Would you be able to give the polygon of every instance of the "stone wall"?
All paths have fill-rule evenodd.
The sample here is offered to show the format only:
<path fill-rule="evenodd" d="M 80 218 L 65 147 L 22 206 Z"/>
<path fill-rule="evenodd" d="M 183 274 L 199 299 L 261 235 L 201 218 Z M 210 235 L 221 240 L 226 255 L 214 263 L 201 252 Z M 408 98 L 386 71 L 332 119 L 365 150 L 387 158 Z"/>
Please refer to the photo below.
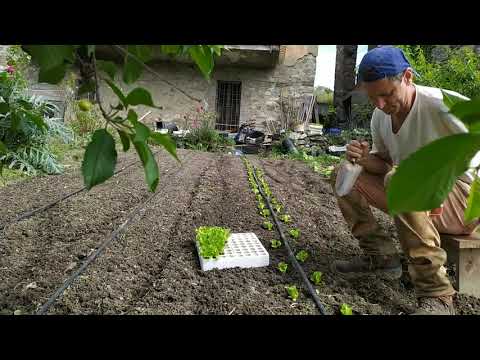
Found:
<path fill-rule="evenodd" d="M 0 66 L 5 66 L 6 64 L 7 48 L 8 50 L 9 45 L 0 45 Z"/>
<path fill-rule="evenodd" d="M 242 81 L 241 90 L 240 124 L 252 121 L 258 129 L 265 130 L 267 120 L 279 122 L 281 117 L 280 104 L 280 94 L 282 90 L 300 95 L 313 93 L 317 50 L 317 46 L 293 45 L 287 45 L 283 58 L 279 64 L 273 68 L 261 69 L 230 66 L 215 66 L 210 82 L 204 79 L 197 68 L 193 65 L 174 63 L 161 63 L 152 65 L 154 69 L 161 77 L 192 96 L 206 101 L 208 105 L 208 111 L 215 111 L 216 107 L 217 80 Z M 121 84 L 122 91 L 127 92 L 135 86 L 142 86 L 150 91 L 154 100 L 155 104 L 162 106 L 162 110 L 143 108 L 139 108 L 139 116 L 151 110 L 152 114 L 144 120 L 153 127 L 157 116 L 166 121 L 173 121 L 184 128 L 183 115 L 188 112 L 192 112 L 198 104 L 151 73 L 144 70 L 142 77 L 133 86 Z M 104 97 L 102 101 L 116 106 L 115 97 L 111 90 L 104 86 L 100 89 Z"/>

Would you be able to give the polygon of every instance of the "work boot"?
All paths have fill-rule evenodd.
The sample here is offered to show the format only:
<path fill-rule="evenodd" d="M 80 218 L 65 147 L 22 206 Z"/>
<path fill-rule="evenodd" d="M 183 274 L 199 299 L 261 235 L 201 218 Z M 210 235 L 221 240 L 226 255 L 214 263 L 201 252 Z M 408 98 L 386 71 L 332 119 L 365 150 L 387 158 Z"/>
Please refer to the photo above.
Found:
<path fill-rule="evenodd" d="M 418 299 L 418 307 L 416 311 L 412 315 L 455 315 L 455 309 L 453 303 L 453 296 L 441 296 L 439 297 L 423 297 Z"/>
<path fill-rule="evenodd" d="M 399 256 L 395 255 L 385 256 L 387 255 L 364 255 L 356 257 L 350 261 L 336 260 L 331 264 L 330 268 L 332 272 L 348 277 L 355 277 L 363 275 L 373 274 L 387 280 L 397 280 L 401 278 L 402 274 L 402 268 Z"/>

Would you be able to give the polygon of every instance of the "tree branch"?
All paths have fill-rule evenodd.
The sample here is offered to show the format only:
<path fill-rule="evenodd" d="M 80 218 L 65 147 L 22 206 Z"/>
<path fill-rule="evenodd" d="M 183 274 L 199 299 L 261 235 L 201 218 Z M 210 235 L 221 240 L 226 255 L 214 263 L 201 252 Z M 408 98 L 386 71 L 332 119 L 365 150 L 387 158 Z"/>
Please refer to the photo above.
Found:
<path fill-rule="evenodd" d="M 97 73 L 96 60 L 95 51 L 93 54 L 94 78 L 95 76 L 95 94 L 97 102 L 102 113 L 102 114 L 107 121 L 107 122 L 111 121 L 109 116 L 104 109 L 102 105 L 101 100 L 99 86 L 99 81 Z"/>
<path fill-rule="evenodd" d="M 164 82 L 171 86 L 173 88 L 180 92 L 187 97 L 192 100 L 199 102 L 203 101 L 202 100 L 190 95 L 170 82 L 162 78 L 160 74 L 157 73 L 157 72 L 147 65 L 136 56 L 130 53 L 119 45 L 112 45 L 113 47 L 121 52 L 125 55 L 131 57 L 140 63 L 147 70 L 153 74 L 158 77 L 159 80 Z"/>

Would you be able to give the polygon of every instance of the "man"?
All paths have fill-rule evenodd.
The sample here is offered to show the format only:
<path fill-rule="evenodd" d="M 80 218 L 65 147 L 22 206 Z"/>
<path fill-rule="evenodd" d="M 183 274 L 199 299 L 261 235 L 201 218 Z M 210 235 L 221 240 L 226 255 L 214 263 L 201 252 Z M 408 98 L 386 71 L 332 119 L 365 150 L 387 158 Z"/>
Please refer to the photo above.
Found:
<path fill-rule="evenodd" d="M 443 102 L 441 90 L 413 84 L 413 70 L 401 50 L 390 45 L 370 50 L 361 61 L 358 72 L 357 87 L 368 95 L 369 99 L 376 107 L 371 119 L 372 147 L 365 141 L 353 141 L 347 146 L 346 159 L 363 166 L 363 170 L 350 193 L 341 197 L 335 193 L 341 211 L 354 236 L 358 239 L 364 255 L 348 261 L 337 260 L 330 265 L 333 272 L 346 276 L 374 273 L 388 279 L 399 279 L 402 274 L 401 262 L 393 242 L 376 223 L 370 208 L 373 206 L 387 213 L 386 188 L 395 168 L 400 162 L 421 147 L 439 138 L 468 131 L 463 123 L 449 113 Z M 478 220 L 468 224 L 464 224 L 464 213 L 473 175 L 469 171 L 458 178 L 451 192 L 440 208 L 431 211 L 404 213 L 393 218 L 402 248 L 409 261 L 408 270 L 416 292 L 418 308 L 415 314 L 454 314 L 453 299 L 455 292 L 447 276 L 445 267 L 446 253 L 440 246 L 440 233 L 457 234 L 471 234 L 479 224 Z M 332 184 L 335 192 L 337 169 L 332 176 Z M 449 92 L 466 99 L 457 93 Z"/>

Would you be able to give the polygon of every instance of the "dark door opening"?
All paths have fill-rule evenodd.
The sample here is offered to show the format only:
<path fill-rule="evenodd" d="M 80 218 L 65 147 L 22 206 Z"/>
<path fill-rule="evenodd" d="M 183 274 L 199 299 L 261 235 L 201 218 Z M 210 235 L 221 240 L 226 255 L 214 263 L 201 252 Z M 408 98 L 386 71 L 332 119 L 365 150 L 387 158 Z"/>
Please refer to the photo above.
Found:
<path fill-rule="evenodd" d="M 216 130 L 235 132 L 238 131 L 240 114 L 241 90 L 241 81 L 218 81 L 217 88 L 216 109 L 217 115 Z"/>

